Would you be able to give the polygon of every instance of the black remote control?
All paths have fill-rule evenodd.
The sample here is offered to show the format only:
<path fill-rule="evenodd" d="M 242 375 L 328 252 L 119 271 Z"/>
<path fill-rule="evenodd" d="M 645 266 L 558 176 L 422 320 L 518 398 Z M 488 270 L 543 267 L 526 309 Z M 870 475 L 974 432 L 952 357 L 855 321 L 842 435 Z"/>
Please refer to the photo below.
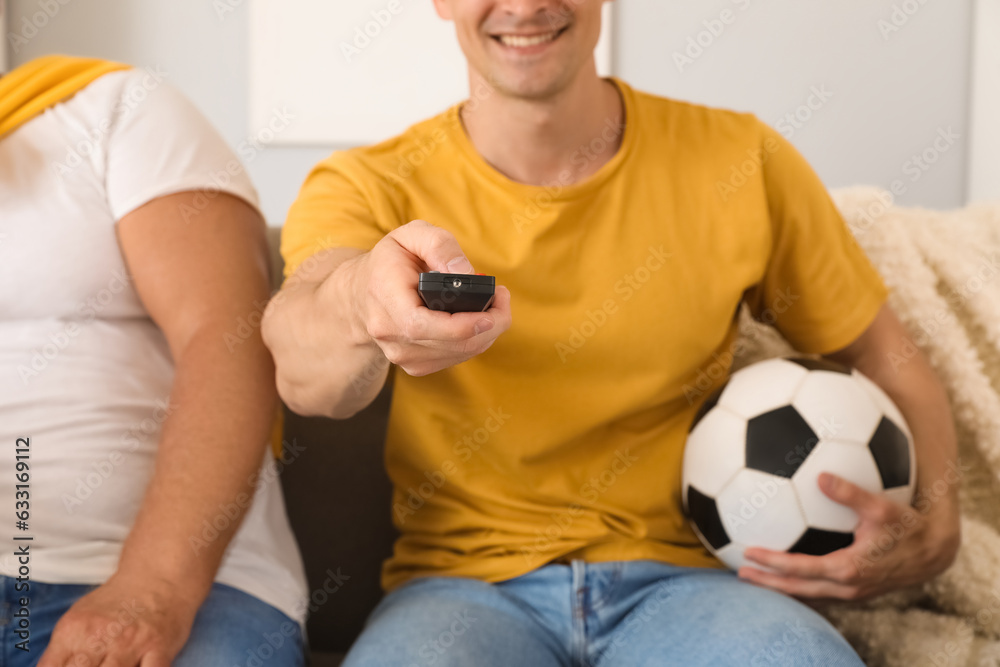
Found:
<path fill-rule="evenodd" d="M 479 312 L 487 310 L 492 303 L 495 291 L 495 277 L 481 274 L 458 274 L 433 272 L 421 273 L 419 277 L 418 292 L 428 309 L 452 313 L 463 312 Z"/>

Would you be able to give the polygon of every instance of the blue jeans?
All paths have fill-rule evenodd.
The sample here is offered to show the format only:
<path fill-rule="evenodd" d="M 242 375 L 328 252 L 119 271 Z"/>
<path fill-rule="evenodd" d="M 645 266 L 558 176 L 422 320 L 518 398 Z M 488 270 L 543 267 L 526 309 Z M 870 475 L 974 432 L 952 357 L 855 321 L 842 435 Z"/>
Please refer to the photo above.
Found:
<path fill-rule="evenodd" d="M 197 614 L 187 643 L 172 663 L 173 667 L 301 667 L 305 664 L 303 640 L 299 624 L 274 607 L 236 588 L 216 583 Z M 15 591 L 15 579 L 0 576 L 2 595 L 0 603 L 0 664 L 4 667 L 28 667 L 37 663 L 48 644 L 56 622 L 80 598 L 97 587 L 88 585 L 52 584 L 31 581 L 28 611 L 30 618 L 30 652 L 19 650 L 15 644 L 21 640 L 16 634 L 19 619 L 15 615 L 19 609 L 18 598 L 25 594 Z"/>
<path fill-rule="evenodd" d="M 365 629 L 349 653 L 343 667 L 392 667 L 457 666 L 574 667 L 749 666 L 865 666 L 852 648 L 829 622 L 808 606 L 788 596 L 744 582 L 728 571 L 675 566 L 647 560 L 622 562 L 550 564 L 525 575 L 496 584 L 458 577 L 428 577 L 411 580 L 386 596 L 368 618 Z"/>

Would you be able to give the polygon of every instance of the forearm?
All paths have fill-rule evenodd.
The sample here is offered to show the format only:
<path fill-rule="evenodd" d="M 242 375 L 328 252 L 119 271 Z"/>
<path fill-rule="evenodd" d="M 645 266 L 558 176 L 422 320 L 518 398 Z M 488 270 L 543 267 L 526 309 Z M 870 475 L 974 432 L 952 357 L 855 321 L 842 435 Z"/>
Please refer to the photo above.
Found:
<path fill-rule="evenodd" d="M 262 327 L 264 338 L 273 354 L 278 368 L 277 385 L 282 399 L 295 413 L 340 418 L 350 417 L 371 403 L 384 385 L 390 365 L 379 347 L 366 333 L 358 317 L 355 295 L 356 286 L 350 277 L 355 258 L 340 263 L 323 281 L 313 282 L 292 279 L 272 301 L 266 310 Z"/>
<path fill-rule="evenodd" d="M 199 603 L 209 591 L 224 553 L 250 505 L 256 477 L 267 446 L 276 403 L 273 385 L 273 363 L 257 335 L 230 352 L 224 345 L 222 327 L 210 327 L 195 333 L 177 356 L 170 411 L 164 425 L 152 479 L 134 525 L 124 545 L 117 574 L 170 581 Z"/>
<path fill-rule="evenodd" d="M 957 438 L 946 392 L 936 374 L 923 355 L 918 353 L 894 367 L 888 359 L 872 368 L 859 368 L 883 388 L 901 411 L 912 433 L 917 461 L 917 509 L 928 516 L 958 525 L 958 491 Z"/>

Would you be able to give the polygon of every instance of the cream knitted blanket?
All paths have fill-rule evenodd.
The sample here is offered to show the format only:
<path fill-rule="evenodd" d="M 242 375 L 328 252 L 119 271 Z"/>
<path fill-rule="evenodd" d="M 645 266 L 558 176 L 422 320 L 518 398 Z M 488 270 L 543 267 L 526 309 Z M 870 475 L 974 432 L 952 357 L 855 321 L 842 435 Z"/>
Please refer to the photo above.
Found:
<path fill-rule="evenodd" d="M 821 609 L 853 645 L 869 667 L 1000 666 L 1000 206 L 978 206 L 948 213 L 888 206 L 889 194 L 873 188 L 852 188 L 832 193 L 856 238 L 890 288 L 890 304 L 939 375 L 948 392 L 958 434 L 963 543 L 954 566 L 925 585 L 885 595 L 865 603 L 834 603 Z M 741 343 L 734 370 L 758 360 L 795 352 L 774 329 L 753 321 L 744 306 L 740 321 Z"/>

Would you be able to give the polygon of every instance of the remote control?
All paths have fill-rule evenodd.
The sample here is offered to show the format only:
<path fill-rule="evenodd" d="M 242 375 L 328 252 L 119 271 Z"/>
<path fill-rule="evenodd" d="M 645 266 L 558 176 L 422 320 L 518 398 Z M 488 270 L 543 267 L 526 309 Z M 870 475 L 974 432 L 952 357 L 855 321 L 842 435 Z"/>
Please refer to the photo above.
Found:
<path fill-rule="evenodd" d="M 487 310 L 493 302 L 495 287 L 495 277 L 481 274 L 455 274 L 432 271 L 427 273 L 421 273 L 419 277 L 418 292 L 428 309 L 452 313 L 463 312 L 479 312 Z"/>

